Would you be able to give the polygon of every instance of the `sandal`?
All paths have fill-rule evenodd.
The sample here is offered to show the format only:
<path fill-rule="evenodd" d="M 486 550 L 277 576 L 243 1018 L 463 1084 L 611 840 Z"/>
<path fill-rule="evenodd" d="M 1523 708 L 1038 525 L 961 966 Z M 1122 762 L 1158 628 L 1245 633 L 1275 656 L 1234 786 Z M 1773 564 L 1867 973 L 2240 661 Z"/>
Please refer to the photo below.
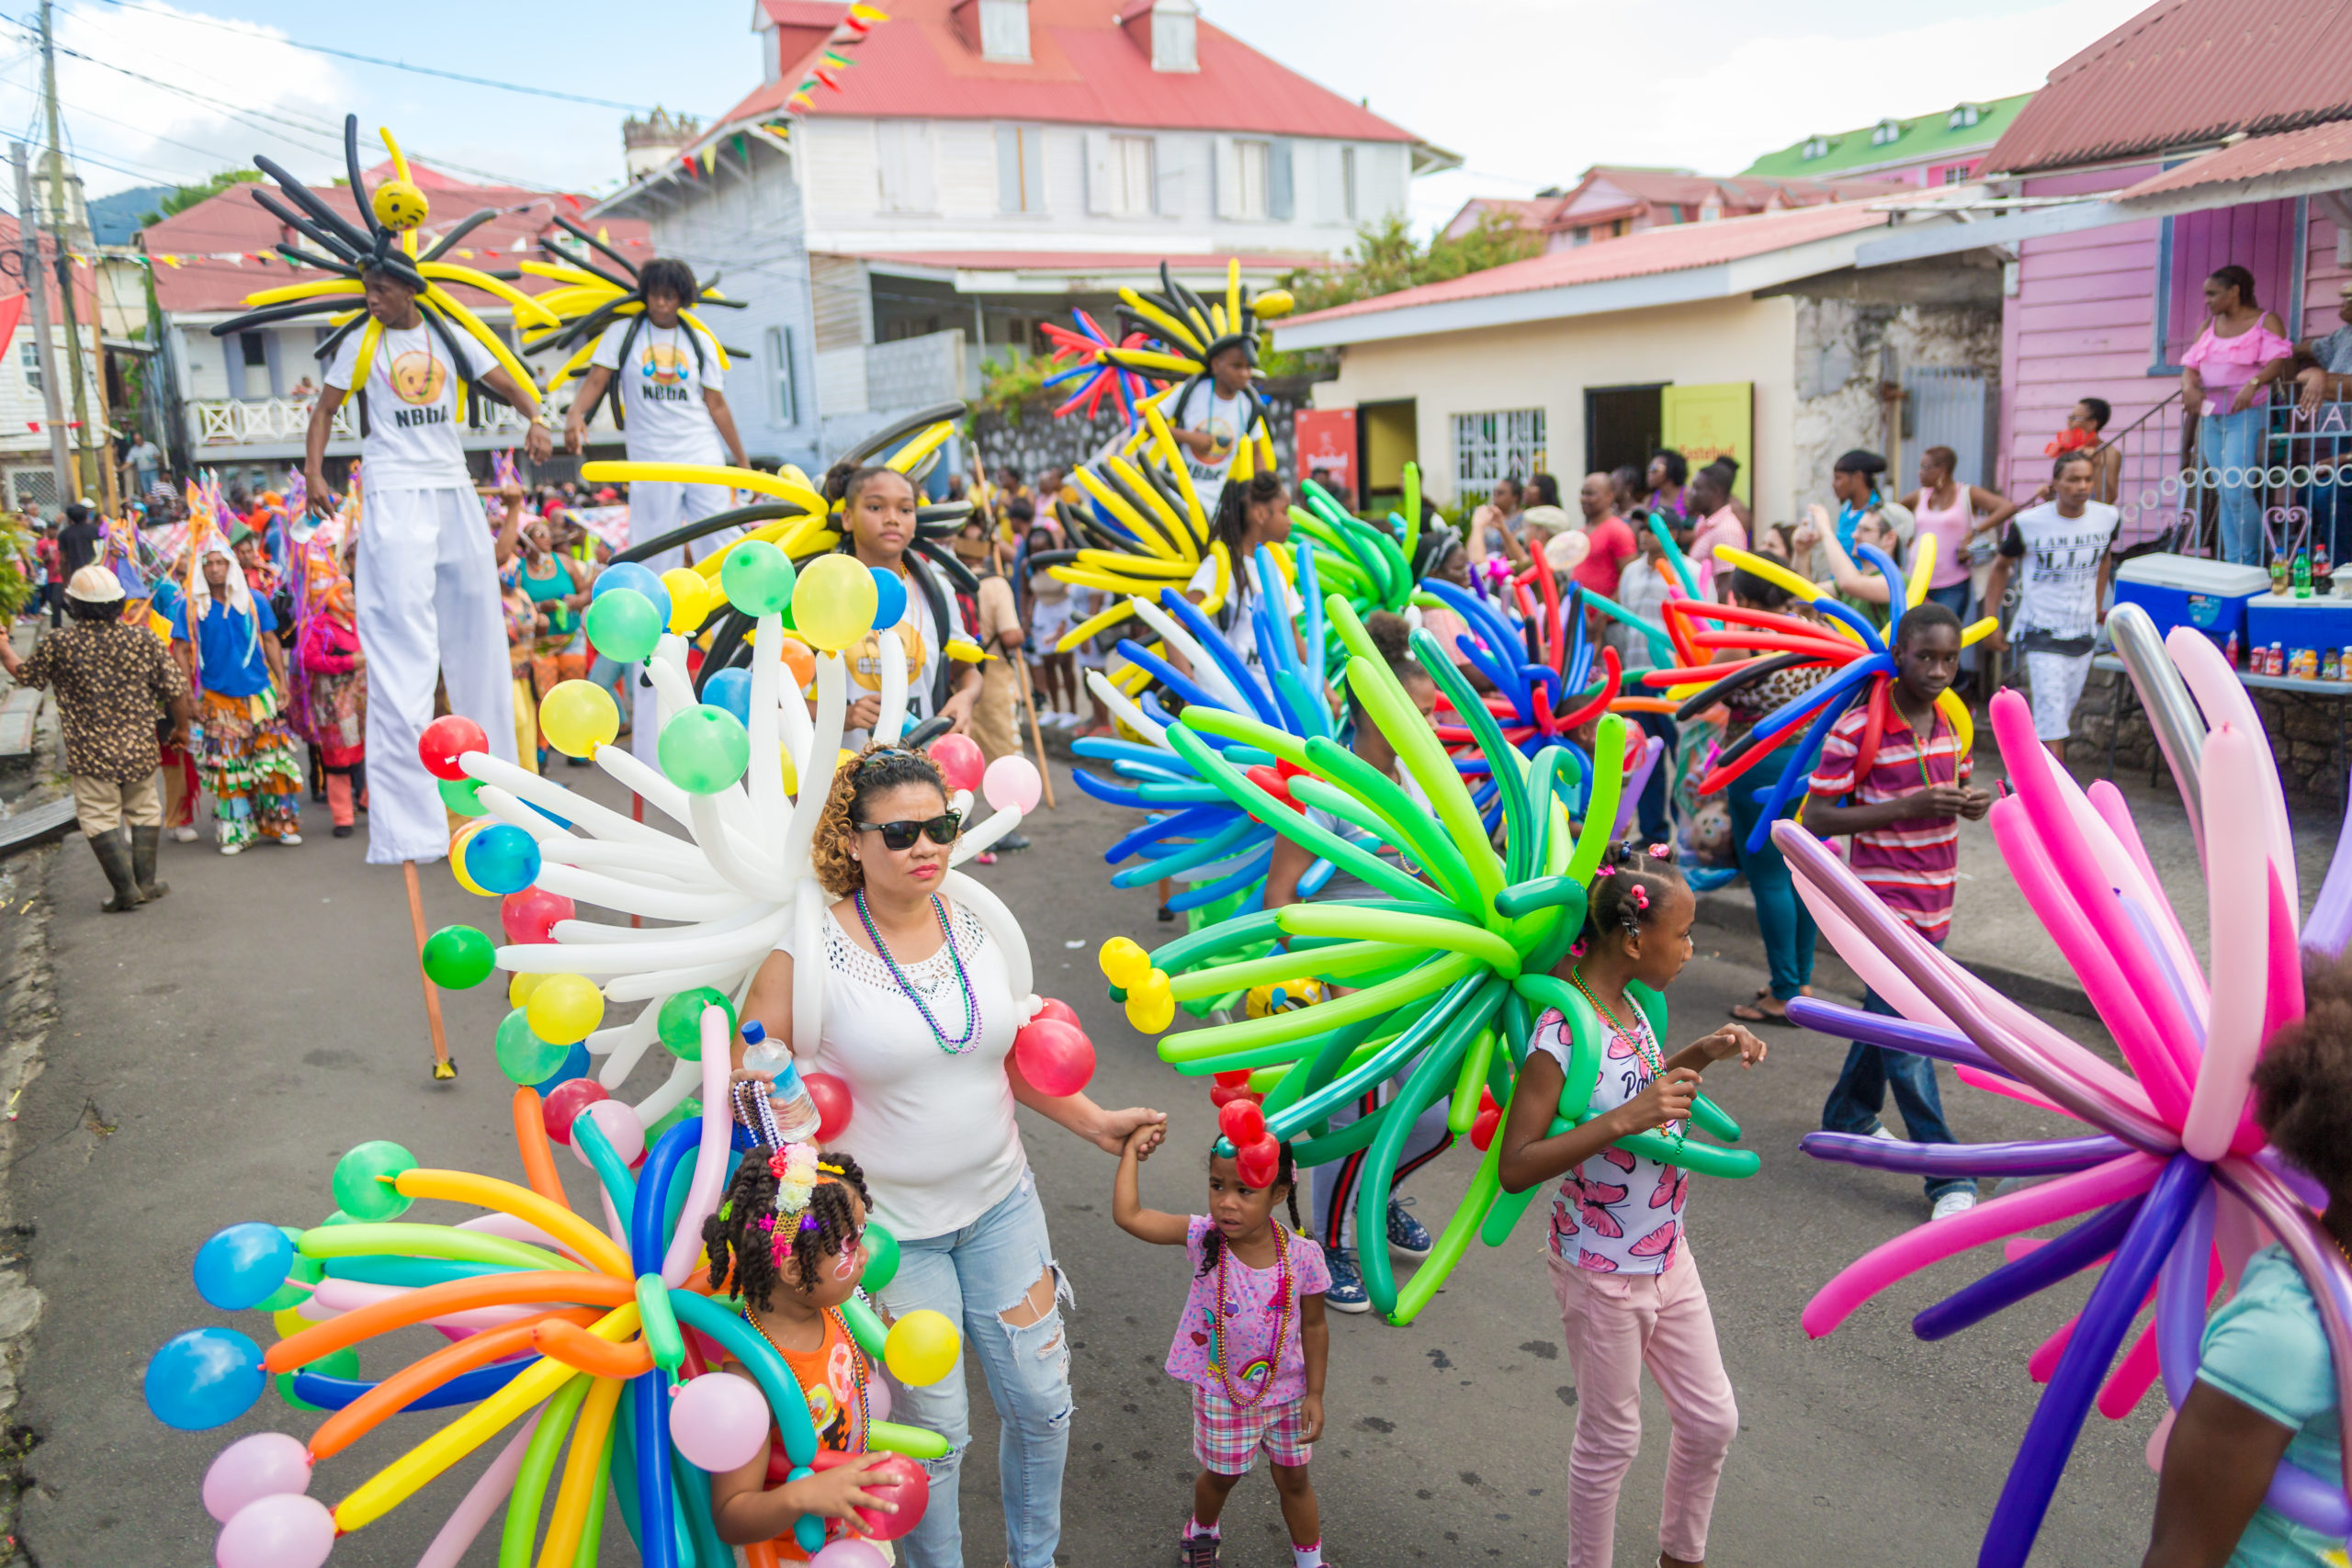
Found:
<path fill-rule="evenodd" d="M 1784 1010 L 1778 1012 L 1769 1011 L 1759 1005 L 1767 993 L 1759 993 L 1756 1001 L 1734 1005 L 1729 1010 L 1729 1016 L 1736 1021 L 1747 1024 L 1762 1023 L 1776 1026 L 1792 1026 Z"/>

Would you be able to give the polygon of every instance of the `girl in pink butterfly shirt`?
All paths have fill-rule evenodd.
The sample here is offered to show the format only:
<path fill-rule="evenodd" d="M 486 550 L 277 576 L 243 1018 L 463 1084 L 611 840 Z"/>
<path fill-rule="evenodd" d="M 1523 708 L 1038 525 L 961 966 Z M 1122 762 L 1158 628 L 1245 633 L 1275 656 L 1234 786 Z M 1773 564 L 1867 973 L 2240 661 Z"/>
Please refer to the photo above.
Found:
<path fill-rule="evenodd" d="M 1606 1041 L 1586 1121 L 1555 1134 L 1573 1051 L 1571 1021 L 1555 1007 L 1539 1018 L 1503 1137 L 1498 1170 L 1504 1189 L 1517 1192 L 1559 1177 L 1550 1208 L 1548 1257 L 1579 1399 L 1570 1461 L 1570 1568 L 1609 1568 L 1619 1489 L 1641 1443 L 1639 1377 L 1645 1365 L 1663 1393 L 1673 1424 L 1659 1535 L 1661 1568 L 1702 1564 L 1714 1494 L 1739 1419 L 1702 1282 L 1682 1226 L 1688 1177 L 1680 1168 L 1614 1146 L 1632 1134 L 1657 1131 L 1672 1141 L 1684 1132 L 1703 1068 L 1736 1055 L 1746 1067 L 1765 1058 L 1765 1043 L 1735 1022 L 1667 1057 L 1657 1038 L 1667 1022 L 1662 995 L 1690 956 L 1695 901 L 1665 845 L 1611 847 L 1588 892 L 1588 924 L 1558 975 L 1571 987 L 1577 1026 Z"/>

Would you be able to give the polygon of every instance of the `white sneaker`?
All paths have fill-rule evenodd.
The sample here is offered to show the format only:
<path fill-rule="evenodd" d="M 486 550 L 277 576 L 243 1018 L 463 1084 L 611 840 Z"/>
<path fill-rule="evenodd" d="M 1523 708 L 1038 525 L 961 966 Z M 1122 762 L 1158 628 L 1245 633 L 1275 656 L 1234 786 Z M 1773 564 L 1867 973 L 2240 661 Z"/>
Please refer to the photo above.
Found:
<path fill-rule="evenodd" d="M 240 854 L 244 845 L 237 843 L 224 843 L 220 846 L 220 852 L 225 856 L 232 856 Z"/>
<path fill-rule="evenodd" d="M 300 845 L 302 841 L 301 836 L 298 833 L 288 833 L 279 837 L 277 840 L 280 845 L 292 846 Z"/>
<path fill-rule="evenodd" d="M 200 835 L 193 826 L 182 826 L 170 829 L 169 835 L 174 841 L 184 843 L 196 841 Z"/>
<path fill-rule="evenodd" d="M 1882 1122 L 1867 1135 L 1880 1141 L 1895 1142 L 1900 1141 L 1894 1133 Z"/>
<path fill-rule="evenodd" d="M 1976 1206 L 1977 1199 L 1973 1190 L 1962 1190 L 1948 1192 L 1935 1201 L 1931 1213 L 1931 1222 L 1945 1220 L 1967 1213 Z"/>

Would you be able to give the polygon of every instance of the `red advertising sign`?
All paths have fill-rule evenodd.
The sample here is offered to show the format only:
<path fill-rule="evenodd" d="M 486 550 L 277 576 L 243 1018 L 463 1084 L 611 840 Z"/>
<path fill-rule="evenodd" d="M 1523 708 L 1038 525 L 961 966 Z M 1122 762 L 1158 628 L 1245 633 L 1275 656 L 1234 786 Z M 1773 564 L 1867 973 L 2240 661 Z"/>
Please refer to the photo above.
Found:
<path fill-rule="evenodd" d="M 1295 437 L 1297 455 L 1297 472 L 1300 478 L 1315 478 L 1347 505 L 1358 505 L 1357 410 L 1351 407 L 1339 409 L 1301 409 L 1295 415 Z"/>

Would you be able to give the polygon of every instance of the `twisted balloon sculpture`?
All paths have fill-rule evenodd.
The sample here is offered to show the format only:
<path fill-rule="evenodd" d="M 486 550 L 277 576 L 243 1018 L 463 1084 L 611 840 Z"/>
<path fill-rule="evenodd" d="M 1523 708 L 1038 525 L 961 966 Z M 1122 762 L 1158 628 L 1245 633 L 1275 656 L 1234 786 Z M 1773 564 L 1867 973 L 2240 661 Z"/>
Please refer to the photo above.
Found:
<path fill-rule="evenodd" d="M 1979 1551 L 1984 1568 L 2023 1564 L 2090 1405 L 2120 1419 L 2159 1377 L 2176 1407 L 2194 1380 L 2209 1299 L 2233 1285 L 2262 1225 L 2276 1235 L 2309 1285 L 2325 1329 L 2343 1410 L 2352 1416 L 2352 1273 L 2249 1115 L 2249 1073 L 2268 1032 L 2302 1013 L 2296 867 L 2280 787 L 2259 720 L 2241 683 L 2208 638 L 2185 626 L 2162 640 L 2139 607 L 2119 604 L 2108 622 L 2199 827 L 2209 895 L 2210 971 L 2200 968 L 2155 874 L 2121 795 L 2104 780 L 2083 791 L 2036 739 L 2027 703 L 2012 692 L 1996 695 L 1992 718 L 2016 791 L 1991 807 L 1994 837 L 2028 902 L 2074 968 L 2129 1066 L 2124 1072 L 2056 1032 L 1919 938 L 1802 827 L 1781 821 L 1771 830 L 1815 919 L 1849 964 L 1902 1014 L 1895 1020 L 1798 998 L 1791 1017 L 1822 1032 L 1956 1062 L 1963 1080 L 2088 1123 L 2087 1136 L 1988 1145 L 1917 1145 L 1815 1132 L 1804 1144 L 1816 1156 L 1931 1176 L 2041 1175 L 2053 1179 L 1888 1241 L 1831 1279 L 1804 1311 L 1806 1331 L 1824 1336 L 1894 1280 L 1976 1246 L 2080 1214 L 2089 1216 L 2057 1239 L 2033 1247 L 1915 1319 L 1921 1338 L 1951 1335 L 2084 1269 L 2105 1266 L 2081 1313 L 2035 1352 L 2030 1370 L 2050 1384 L 2028 1428 Z M 2267 1501 L 2284 1515 L 2339 1539 L 2352 1529 L 2344 1476 L 2317 1477 L 2282 1463 Z M 2331 954 L 2342 947 L 2352 897 L 2352 853 L 2341 845 L 2306 942 Z M 2137 1313 L 2153 1297 L 2156 1317 L 2115 1364 Z"/>
<path fill-rule="evenodd" d="M 519 273 L 549 280 L 559 286 L 535 297 L 539 309 L 554 319 L 526 329 L 523 350 L 527 355 L 556 351 L 569 355 L 548 378 L 546 389 L 550 394 L 586 368 L 606 328 L 619 321 L 628 323 L 617 351 L 620 365 L 628 366 L 634 344 L 646 321 L 646 304 L 639 267 L 620 252 L 558 211 L 553 221 L 579 243 L 579 251 L 562 250 L 543 235 L 538 243 L 544 259 L 525 259 L 518 264 Z M 730 367 L 729 353 L 695 310 L 682 300 L 679 317 L 687 329 L 684 338 L 699 368 L 710 355 L 722 372 Z M 627 428 L 623 379 L 616 375 L 609 386 L 610 406 L 616 429 Z M 721 296 L 714 283 L 701 287 L 695 304 L 741 310 L 748 302 Z"/>

